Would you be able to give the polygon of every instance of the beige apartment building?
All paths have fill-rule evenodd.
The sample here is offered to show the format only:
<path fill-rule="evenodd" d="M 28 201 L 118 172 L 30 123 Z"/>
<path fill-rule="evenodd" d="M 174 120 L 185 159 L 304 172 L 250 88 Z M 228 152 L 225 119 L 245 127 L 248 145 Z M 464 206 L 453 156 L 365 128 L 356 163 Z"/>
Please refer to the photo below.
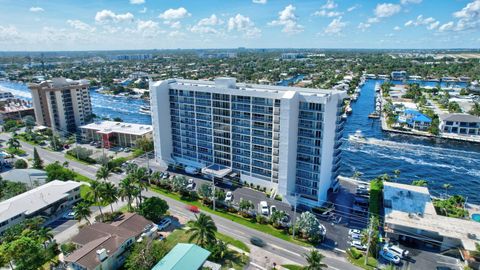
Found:
<path fill-rule="evenodd" d="M 42 82 L 38 84 L 28 84 L 32 94 L 33 104 L 35 111 L 36 124 L 51 127 L 54 131 L 66 133 L 76 132 L 78 127 L 89 122 L 92 114 L 92 107 L 88 87 L 90 83 L 86 80 L 72 80 L 64 78 L 54 78 L 51 80 Z"/>

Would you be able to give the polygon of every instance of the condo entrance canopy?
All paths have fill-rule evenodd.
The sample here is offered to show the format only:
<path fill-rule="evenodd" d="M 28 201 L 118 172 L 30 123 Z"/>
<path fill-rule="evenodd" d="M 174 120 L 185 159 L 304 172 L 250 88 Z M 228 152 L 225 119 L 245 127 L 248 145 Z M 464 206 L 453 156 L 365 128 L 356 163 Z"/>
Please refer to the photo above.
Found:
<path fill-rule="evenodd" d="M 217 164 L 213 164 L 202 169 L 202 173 L 205 175 L 206 175 L 218 178 L 222 178 L 228 175 L 232 170 L 231 168 L 221 165 Z"/>

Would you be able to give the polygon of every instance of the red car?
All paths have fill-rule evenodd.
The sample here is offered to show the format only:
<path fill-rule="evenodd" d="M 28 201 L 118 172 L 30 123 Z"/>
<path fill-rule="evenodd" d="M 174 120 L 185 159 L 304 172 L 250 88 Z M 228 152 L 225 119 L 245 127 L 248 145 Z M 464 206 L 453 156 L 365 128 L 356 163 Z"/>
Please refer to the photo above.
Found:
<path fill-rule="evenodd" d="M 196 206 L 192 205 L 188 205 L 187 204 L 186 209 L 194 213 L 199 213 L 199 208 Z"/>

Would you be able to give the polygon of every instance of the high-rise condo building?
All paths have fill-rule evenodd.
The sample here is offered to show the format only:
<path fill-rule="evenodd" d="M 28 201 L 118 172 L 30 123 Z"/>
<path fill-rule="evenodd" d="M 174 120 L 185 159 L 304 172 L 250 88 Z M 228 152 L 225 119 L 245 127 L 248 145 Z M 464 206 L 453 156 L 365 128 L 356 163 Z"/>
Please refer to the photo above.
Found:
<path fill-rule="evenodd" d="M 90 83 L 86 80 L 73 80 L 62 78 L 55 78 L 50 81 L 44 81 L 38 84 L 28 84 L 32 94 L 35 115 L 37 124 L 51 127 L 55 132 L 72 133 L 77 132 L 78 127 L 87 123 L 90 121 L 92 114 L 91 102 L 88 87 Z"/>
<path fill-rule="evenodd" d="M 214 81 L 201 81 L 172 79 L 150 83 L 155 150 L 156 159 L 163 165 L 179 165 L 198 170 L 211 176 L 218 177 L 238 175 L 242 182 L 271 189 L 291 203 L 298 197 L 298 203 L 310 206 L 316 206 L 324 203 L 327 198 L 327 193 L 335 186 L 340 166 L 340 148 L 344 123 L 341 116 L 343 100 L 347 94 L 342 91 L 236 83 L 235 78 L 218 78 Z"/>

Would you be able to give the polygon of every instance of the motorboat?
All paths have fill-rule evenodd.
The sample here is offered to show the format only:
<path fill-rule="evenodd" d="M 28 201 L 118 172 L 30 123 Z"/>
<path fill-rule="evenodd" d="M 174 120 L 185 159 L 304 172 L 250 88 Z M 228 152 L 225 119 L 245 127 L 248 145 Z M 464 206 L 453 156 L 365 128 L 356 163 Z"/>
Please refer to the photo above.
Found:
<path fill-rule="evenodd" d="M 139 112 L 142 114 L 151 114 L 151 107 L 149 106 L 140 106 Z"/>
<path fill-rule="evenodd" d="M 347 105 L 345 108 L 345 113 L 347 114 L 351 114 L 353 110 L 352 109 L 350 106 L 351 105 Z"/>
<path fill-rule="evenodd" d="M 351 141 L 358 142 L 365 142 L 367 141 L 365 137 L 364 137 L 362 132 L 361 130 L 357 130 L 354 134 L 350 134 L 349 136 L 349 140 Z"/>

